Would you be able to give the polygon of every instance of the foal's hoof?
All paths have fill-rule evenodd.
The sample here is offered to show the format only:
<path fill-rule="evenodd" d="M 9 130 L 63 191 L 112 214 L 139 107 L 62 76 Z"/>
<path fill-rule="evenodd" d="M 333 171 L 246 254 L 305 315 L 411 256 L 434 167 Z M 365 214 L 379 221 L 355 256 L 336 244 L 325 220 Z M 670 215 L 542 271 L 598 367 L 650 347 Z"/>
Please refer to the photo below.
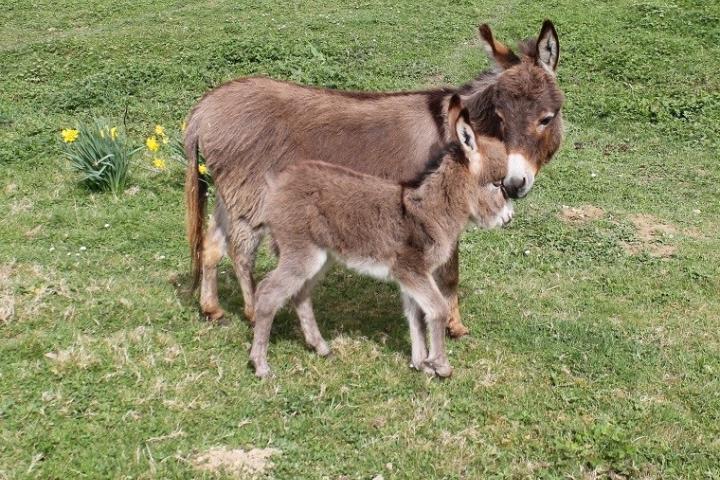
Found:
<path fill-rule="evenodd" d="M 442 378 L 447 378 L 451 376 L 453 372 L 453 368 L 447 363 L 443 364 L 428 360 L 423 363 L 423 371 L 434 374 Z"/>
<path fill-rule="evenodd" d="M 264 365 L 266 366 L 256 367 L 255 370 L 255 376 L 261 379 L 265 379 L 270 377 L 272 373 L 269 367 L 270 366 Z"/>
<path fill-rule="evenodd" d="M 330 356 L 332 352 L 330 348 L 327 344 L 326 342 L 321 342 L 315 349 L 316 353 L 320 356 L 322 357 L 326 357 Z"/>

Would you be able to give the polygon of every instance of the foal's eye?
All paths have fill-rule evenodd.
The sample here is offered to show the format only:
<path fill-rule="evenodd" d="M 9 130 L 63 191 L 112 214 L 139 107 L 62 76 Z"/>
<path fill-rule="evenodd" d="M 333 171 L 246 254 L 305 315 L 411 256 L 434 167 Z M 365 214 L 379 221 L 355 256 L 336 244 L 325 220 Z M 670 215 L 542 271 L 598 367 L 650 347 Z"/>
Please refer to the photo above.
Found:
<path fill-rule="evenodd" d="M 540 123 L 542 126 L 546 126 L 551 122 L 554 117 L 554 115 L 548 115 L 541 120 Z"/>

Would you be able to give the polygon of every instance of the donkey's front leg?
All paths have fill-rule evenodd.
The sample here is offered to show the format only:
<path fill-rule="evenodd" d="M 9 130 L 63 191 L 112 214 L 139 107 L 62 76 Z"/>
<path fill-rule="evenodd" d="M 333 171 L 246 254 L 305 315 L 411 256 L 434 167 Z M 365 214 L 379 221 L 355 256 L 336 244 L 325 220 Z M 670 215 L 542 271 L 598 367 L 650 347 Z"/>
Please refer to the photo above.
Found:
<path fill-rule="evenodd" d="M 454 338 L 458 338 L 468 334 L 470 330 L 462 323 L 459 308 L 458 288 L 459 282 L 459 265 L 458 244 L 456 244 L 453 253 L 448 261 L 437 269 L 434 274 L 436 282 L 447 302 L 449 306 L 449 314 L 447 318 L 447 326 L 448 334 Z"/>

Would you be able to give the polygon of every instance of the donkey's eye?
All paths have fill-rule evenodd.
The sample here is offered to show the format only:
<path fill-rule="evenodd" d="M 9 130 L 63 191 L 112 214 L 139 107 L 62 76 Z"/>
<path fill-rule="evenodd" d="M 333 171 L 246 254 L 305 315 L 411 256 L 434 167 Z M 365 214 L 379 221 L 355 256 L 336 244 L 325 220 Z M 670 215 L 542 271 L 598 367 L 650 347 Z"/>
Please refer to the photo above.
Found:
<path fill-rule="evenodd" d="M 542 126 L 546 126 L 551 122 L 554 117 L 554 115 L 548 115 L 541 120 L 540 123 Z"/>

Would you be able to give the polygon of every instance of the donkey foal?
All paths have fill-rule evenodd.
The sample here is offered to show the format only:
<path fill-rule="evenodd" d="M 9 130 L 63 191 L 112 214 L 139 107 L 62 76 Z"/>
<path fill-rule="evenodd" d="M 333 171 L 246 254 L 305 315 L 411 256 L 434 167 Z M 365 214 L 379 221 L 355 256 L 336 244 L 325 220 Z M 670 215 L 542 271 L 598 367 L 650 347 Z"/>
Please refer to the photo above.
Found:
<path fill-rule="evenodd" d="M 291 165 L 272 182 L 264 208 L 265 219 L 279 252 L 278 266 L 258 286 L 255 298 L 255 331 L 250 357 L 259 378 L 270 374 L 267 353 L 271 324 L 276 313 L 289 299 L 295 305 L 307 343 L 321 355 L 326 355 L 331 351 L 318 330 L 311 304 L 311 291 L 327 267 L 331 256 L 353 269 L 377 278 L 395 281 L 401 289 L 404 309 L 411 329 L 412 367 L 447 378 L 452 372 L 444 347 L 445 321 L 449 313 L 449 305 L 435 283 L 432 272 L 449 260 L 460 234 L 470 219 L 485 227 L 501 226 L 511 219 L 512 207 L 508 200 L 500 214 L 485 218 L 481 192 L 490 182 L 499 182 L 502 178 L 493 178 L 492 172 L 504 172 L 507 156 L 502 142 L 477 137 L 471 128 L 467 110 L 462 108 L 459 96 L 455 95 L 450 101 L 448 116 L 454 139 L 437 158 L 432 159 L 423 175 L 411 184 L 402 185 L 323 162 L 312 161 Z M 429 333 L 429 353 L 425 343 L 425 329 Z"/>

